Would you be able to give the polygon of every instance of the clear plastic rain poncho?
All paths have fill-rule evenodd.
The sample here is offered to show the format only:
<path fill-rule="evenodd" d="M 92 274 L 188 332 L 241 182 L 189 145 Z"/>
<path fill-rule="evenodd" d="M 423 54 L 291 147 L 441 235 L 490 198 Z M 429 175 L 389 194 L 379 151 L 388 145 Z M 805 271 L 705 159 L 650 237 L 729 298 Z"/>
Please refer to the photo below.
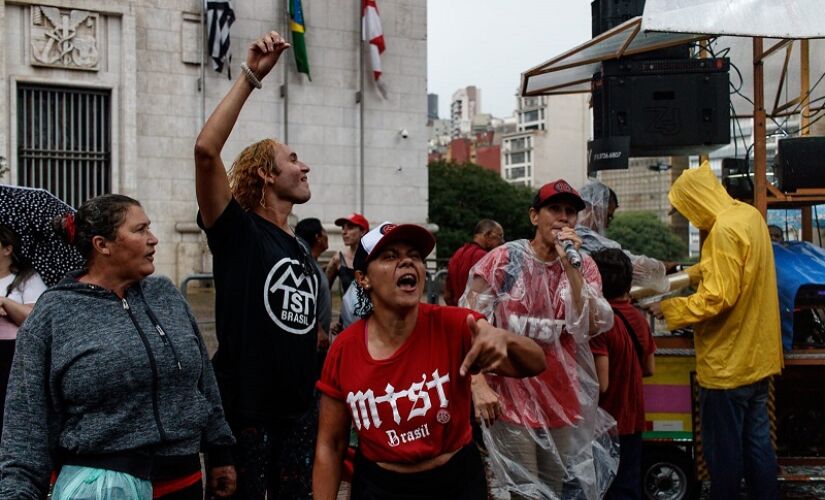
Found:
<path fill-rule="evenodd" d="M 491 427 L 483 426 L 484 440 L 490 454 L 493 469 L 500 483 L 510 491 L 512 498 L 551 499 L 600 499 L 615 476 L 619 461 L 614 419 L 597 405 L 599 393 L 593 357 L 589 345 L 591 326 L 600 332 L 610 329 L 613 322 L 613 313 L 608 302 L 602 297 L 599 271 L 592 259 L 585 257 L 582 267 L 585 283 L 577 298 L 572 295 L 568 279 L 560 260 L 545 262 L 537 258 L 528 240 L 517 240 L 494 249 L 472 268 L 467 288 L 459 304 L 484 314 L 494 325 L 533 339 L 544 349 L 547 365 L 546 371 L 535 377 L 519 379 L 488 375 L 485 380 L 497 394 L 501 405 L 501 416 Z"/>
<path fill-rule="evenodd" d="M 64 465 L 59 475 L 50 499 L 58 500 L 152 500 L 152 485 L 150 481 L 137 478 L 126 473 L 110 470 L 82 466 Z"/>
<path fill-rule="evenodd" d="M 609 188 L 604 184 L 598 181 L 590 180 L 580 189 L 580 194 L 587 207 L 578 214 L 578 223 L 575 228 L 576 233 L 582 238 L 582 250 L 588 254 L 605 248 L 623 249 L 619 243 L 604 236 L 608 222 Z M 630 258 L 633 266 L 632 286 L 652 289 L 657 292 L 662 293 L 667 292 L 669 288 L 665 266 L 661 261 L 646 256 L 633 254 L 625 250 L 625 254 Z"/>

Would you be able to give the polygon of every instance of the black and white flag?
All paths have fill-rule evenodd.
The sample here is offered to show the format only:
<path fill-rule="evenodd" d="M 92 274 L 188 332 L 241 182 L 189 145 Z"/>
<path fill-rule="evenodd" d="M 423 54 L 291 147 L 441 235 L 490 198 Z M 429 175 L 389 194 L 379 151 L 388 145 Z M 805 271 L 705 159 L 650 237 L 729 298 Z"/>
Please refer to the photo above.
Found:
<path fill-rule="evenodd" d="M 208 50 L 213 62 L 213 67 L 217 72 L 221 72 L 225 64 L 227 65 L 227 75 L 231 80 L 231 73 L 229 67 L 229 63 L 231 63 L 231 55 L 229 51 L 230 45 L 230 28 L 235 19 L 235 15 L 232 6 L 232 0 L 204 0 L 208 35 Z"/>

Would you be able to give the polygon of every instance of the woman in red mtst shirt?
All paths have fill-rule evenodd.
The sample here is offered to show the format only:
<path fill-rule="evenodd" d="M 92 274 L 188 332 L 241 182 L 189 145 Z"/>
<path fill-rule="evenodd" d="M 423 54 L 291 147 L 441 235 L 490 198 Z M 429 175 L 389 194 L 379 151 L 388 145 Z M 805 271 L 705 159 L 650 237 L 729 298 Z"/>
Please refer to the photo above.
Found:
<path fill-rule="evenodd" d="M 543 352 L 534 341 L 494 327 L 470 310 L 419 303 L 425 278 L 424 258 L 436 244 L 432 235 L 420 226 L 384 223 L 363 236 L 355 255 L 356 282 L 361 290 L 362 306 L 371 307 L 365 318 L 344 331 L 331 346 L 317 388 L 322 392 L 318 438 L 313 474 L 313 497 L 322 500 L 336 498 L 351 424 L 356 428 L 360 445 L 356 459 L 352 490 L 352 499 L 438 498 L 473 499 L 487 498 L 483 468 L 471 438 L 469 373 L 492 372 L 508 376 L 528 376 L 540 373 L 545 367 Z"/>

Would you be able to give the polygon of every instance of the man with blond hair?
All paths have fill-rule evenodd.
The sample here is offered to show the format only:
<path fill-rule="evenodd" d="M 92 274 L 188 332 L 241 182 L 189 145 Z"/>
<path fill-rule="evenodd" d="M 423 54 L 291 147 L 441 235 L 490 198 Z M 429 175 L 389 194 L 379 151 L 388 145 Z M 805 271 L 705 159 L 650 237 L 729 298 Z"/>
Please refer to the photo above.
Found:
<path fill-rule="evenodd" d="M 298 239 L 286 221 L 294 205 L 309 201 L 308 167 L 289 146 L 267 138 L 242 150 L 228 176 L 220 154 L 248 97 L 273 68 L 282 52 L 291 46 L 276 32 L 271 32 L 251 44 L 239 77 L 204 125 L 195 146 L 197 202 L 199 206 L 198 223 L 205 232 L 215 261 L 213 267 L 216 290 L 216 324 L 219 347 L 213 361 L 228 422 L 238 440 L 234 452 L 239 483 L 235 498 L 258 500 L 269 498 L 310 498 L 314 425 L 313 385 L 317 377 L 316 352 L 316 316 L 319 276 L 308 249 Z"/>

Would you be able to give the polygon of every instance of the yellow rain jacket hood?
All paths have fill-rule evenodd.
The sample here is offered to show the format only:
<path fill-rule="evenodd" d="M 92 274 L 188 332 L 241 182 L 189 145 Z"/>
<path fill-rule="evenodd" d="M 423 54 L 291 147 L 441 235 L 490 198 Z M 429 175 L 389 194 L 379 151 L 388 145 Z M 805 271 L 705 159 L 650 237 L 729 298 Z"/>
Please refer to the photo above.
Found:
<path fill-rule="evenodd" d="M 701 251 L 701 260 L 691 274 L 699 279 L 697 290 L 693 295 L 662 301 L 661 308 L 670 329 L 693 325 L 697 367 L 697 378 L 700 386 L 713 389 L 731 389 L 752 383 L 780 372 L 783 364 L 776 275 L 771 243 L 765 220 L 754 207 L 732 199 L 719 182 L 706 161 L 700 168 L 685 170 L 674 183 L 669 194 L 670 203 L 695 226 L 709 232 Z"/>

